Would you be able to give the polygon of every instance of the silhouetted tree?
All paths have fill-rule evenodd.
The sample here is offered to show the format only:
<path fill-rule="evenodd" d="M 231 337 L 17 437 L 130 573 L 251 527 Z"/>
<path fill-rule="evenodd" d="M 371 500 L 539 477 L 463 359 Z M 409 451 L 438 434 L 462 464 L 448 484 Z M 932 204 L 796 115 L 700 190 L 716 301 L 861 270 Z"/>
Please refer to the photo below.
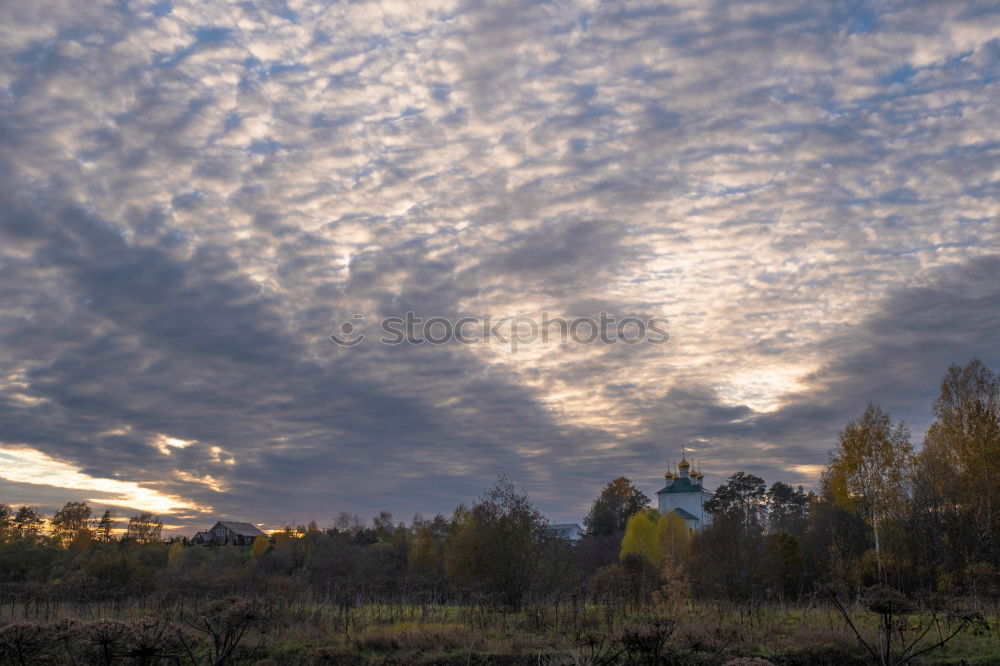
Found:
<path fill-rule="evenodd" d="M 762 478 L 740 471 L 730 476 L 716 491 L 712 498 L 705 504 L 705 508 L 712 516 L 712 522 L 695 538 L 693 559 L 690 569 L 703 593 L 740 600 L 755 598 L 764 591 L 760 571 L 764 545 L 763 535 L 766 492 L 767 486 Z"/>
<path fill-rule="evenodd" d="M 794 489 L 788 484 L 778 481 L 772 484 L 766 495 L 766 503 L 768 515 L 768 526 L 771 531 L 778 532 L 784 531 L 799 537 L 803 534 L 808 522 L 808 510 L 810 502 L 810 498 L 801 485 Z"/>
<path fill-rule="evenodd" d="M 98 540 L 104 543 L 107 543 L 111 541 L 115 524 L 113 520 L 113 513 L 109 510 L 105 510 L 97 524 L 96 531 L 96 535 Z"/>
<path fill-rule="evenodd" d="M 149 512 L 144 512 L 130 518 L 125 536 L 128 541 L 143 544 L 157 542 L 161 540 L 161 536 L 163 524 L 159 517 L 155 516 Z"/>
<path fill-rule="evenodd" d="M 384 510 L 378 513 L 373 519 L 373 529 L 379 542 L 387 542 L 391 540 L 394 528 L 392 513 Z"/>
<path fill-rule="evenodd" d="M 9 506 L 0 502 L 0 544 L 4 543 L 12 536 L 13 522 L 13 515 Z"/>
<path fill-rule="evenodd" d="M 740 471 L 730 476 L 728 480 L 717 489 L 710 500 L 705 505 L 706 511 L 713 515 L 713 521 L 721 516 L 733 517 L 738 519 L 745 529 L 760 530 L 763 525 L 763 512 L 765 508 L 766 486 L 765 482 L 759 476 Z"/>
<path fill-rule="evenodd" d="M 64 545 L 83 535 L 89 535 L 91 531 L 91 509 L 85 502 L 68 502 L 55 513 L 50 522 L 52 532 Z"/>
<path fill-rule="evenodd" d="M 512 483 L 502 476 L 471 508 L 460 507 L 455 511 L 453 531 L 446 545 L 445 567 L 449 580 L 465 589 L 481 591 L 515 607 L 522 603 L 530 589 L 539 560 L 539 554 L 546 539 L 547 521 L 524 493 L 516 491 Z"/>
<path fill-rule="evenodd" d="M 34 508 L 27 506 L 21 506 L 16 513 L 11 521 L 14 534 L 17 538 L 31 540 L 37 539 L 41 533 L 44 520 L 42 516 Z"/>
<path fill-rule="evenodd" d="M 618 477 L 607 484 L 598 497 L 593 503 L 589 513 L 584 519 L 584 524 L 589 535 L 596 536 L 605 536 L 624 531 L 627 523 L 631 516 L 649 505 L 650 499 L 635 487 L 627 477 Z"/>

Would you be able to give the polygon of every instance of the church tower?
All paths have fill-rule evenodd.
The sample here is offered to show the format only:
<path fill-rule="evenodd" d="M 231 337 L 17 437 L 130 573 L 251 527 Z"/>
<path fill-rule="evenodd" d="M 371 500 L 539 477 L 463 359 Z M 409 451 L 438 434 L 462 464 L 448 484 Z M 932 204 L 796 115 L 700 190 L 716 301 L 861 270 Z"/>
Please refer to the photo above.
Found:
<path fill-rule="evenodd" d="M 682 460 L 678 463 L 676 475 L 668 469 L 664 476 L 666 483 L 663 489 L 657 492 L 659 513 L 663 514 L 671 512 L 681 517 L 691 529 L 700 530 L 710 523 L 711 517 L 704 509 L 704 505 L 713 495 L 703 487 L 703 475 L 698 471 L 691 471 L 691 465 L 686 459 L 686 455 L 682 453 Z"/>

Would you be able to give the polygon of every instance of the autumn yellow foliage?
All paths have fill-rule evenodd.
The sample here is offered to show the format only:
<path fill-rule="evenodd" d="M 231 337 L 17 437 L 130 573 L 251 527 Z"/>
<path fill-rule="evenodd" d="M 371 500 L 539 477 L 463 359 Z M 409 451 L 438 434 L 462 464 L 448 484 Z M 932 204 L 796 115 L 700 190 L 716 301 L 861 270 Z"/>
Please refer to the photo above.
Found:
<path fill-rule="evenodd" d="M 681 563 L 687 560 L 691 547 L 691 532 L 684 520 L 673 513 L 661 514 L 651 508 L 634 513 L 628 520 L 620 551 L 620 559 L 636 553 L 658 568 L 662 566 L 668 555 L 673 562 Z"/>

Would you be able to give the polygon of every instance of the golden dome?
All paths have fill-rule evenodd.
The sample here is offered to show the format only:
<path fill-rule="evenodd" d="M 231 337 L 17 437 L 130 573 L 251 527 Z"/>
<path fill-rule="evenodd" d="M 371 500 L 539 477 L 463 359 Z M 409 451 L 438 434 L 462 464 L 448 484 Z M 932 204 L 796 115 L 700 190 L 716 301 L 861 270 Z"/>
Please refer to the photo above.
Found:
<path fill-rule="evenodd" d="M 682 460 L 679 464 L 678 467 L 683 469 L 687 469 L 690 468 L 690 464 L 686 460 L 682 458 Z"/>

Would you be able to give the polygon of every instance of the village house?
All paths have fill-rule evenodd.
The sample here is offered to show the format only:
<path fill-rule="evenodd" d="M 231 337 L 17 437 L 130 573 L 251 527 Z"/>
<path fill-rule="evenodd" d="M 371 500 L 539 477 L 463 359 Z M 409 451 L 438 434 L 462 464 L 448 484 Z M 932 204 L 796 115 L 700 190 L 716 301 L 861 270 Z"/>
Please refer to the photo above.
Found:
<path fill-rule="evenodd" d="M 267 535 L 254 525 L 244 522 L 220 521 L 207 531 L 199 532 L 192 537 L 191 543 L 197 545 L 215 546 L 228 545 L 235 545 L 240 546 L 251 545 L 256 538 Z"/>
<path fill-rule="evenodd" d="M 551 524 L 546 530 L 551 537 L 565 539 L 574 542 L 581 540 L 586 532 L 576 523 L 568 524 Z"/>

